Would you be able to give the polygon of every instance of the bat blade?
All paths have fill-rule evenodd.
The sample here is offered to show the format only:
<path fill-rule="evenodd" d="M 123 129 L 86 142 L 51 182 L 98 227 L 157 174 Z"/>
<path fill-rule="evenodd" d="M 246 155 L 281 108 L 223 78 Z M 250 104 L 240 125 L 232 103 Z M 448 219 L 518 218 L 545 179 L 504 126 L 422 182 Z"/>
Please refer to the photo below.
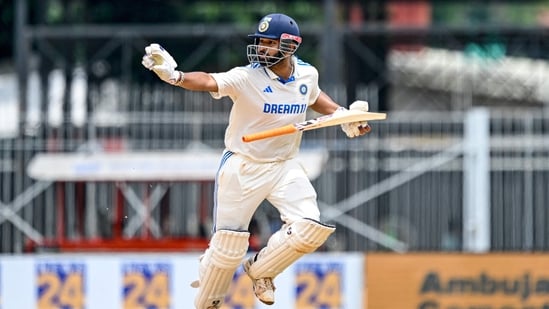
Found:
<path fill-rule="evenodd" d="M 347 123 L 363 121 L 381 120 L 386 119 L 386 113 L 365 112 L 356 110 L 345 110 L 347 111 L 322 116 L 302 122 L 292 124 L 259 132 L 246 135 L 241 138 L 245 142 L 249 142 L 272 137 L 295 133 L 301 131 L 305 131 L 327 127 Z"/>

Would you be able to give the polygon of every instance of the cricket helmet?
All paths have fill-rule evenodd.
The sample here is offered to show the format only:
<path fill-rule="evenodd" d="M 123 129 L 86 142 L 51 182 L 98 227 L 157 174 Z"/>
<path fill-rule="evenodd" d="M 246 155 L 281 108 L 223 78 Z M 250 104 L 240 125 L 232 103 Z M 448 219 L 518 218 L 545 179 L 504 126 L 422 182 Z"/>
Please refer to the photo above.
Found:
<path fill-rule="evenodd" d="M 270 67 L 285 58 L 293 55 L 301 43 L 302 39 L 300 35 L 300 31 L 298 26 L 294 19 L 284 14 L 278 13 L 274 13 L 265 16 L 260 20 L 256 29 L 255 33 L 248 35 L 254 39 L 254 44 L 248 45 L 247 50 L 248 59 L 250 63 L 258 63 L 264 66 Z M 279 40 L 278 53 L 274 56 L 268 56 L 259 52 L 259 40 L 262 38 L 275 40 Z"/>
<path fill-rule="evenodd" d="M 284 33 L 292 35 L 300 38 L 300 31 L 298 26 L 294 19 L 284 14 L 275 13 L 264 16 L 259 22 L 255 33 L 249 35 L 250 37 L 259 38 L 263 38 L 274 39 L 279 40 Z"/>

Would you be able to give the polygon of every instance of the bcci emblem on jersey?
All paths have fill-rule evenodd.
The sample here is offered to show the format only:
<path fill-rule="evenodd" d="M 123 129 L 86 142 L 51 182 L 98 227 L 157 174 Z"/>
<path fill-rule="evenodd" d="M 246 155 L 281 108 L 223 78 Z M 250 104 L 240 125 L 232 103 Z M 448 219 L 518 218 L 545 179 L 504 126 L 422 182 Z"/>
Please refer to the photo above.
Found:
<path fill-rule="evenodd" d="M 299 90 L 302 95 L 305 95 L 307 93 L 308 89 L 307 85 L 303 84 L 301 86 L 300 84 Z"/>

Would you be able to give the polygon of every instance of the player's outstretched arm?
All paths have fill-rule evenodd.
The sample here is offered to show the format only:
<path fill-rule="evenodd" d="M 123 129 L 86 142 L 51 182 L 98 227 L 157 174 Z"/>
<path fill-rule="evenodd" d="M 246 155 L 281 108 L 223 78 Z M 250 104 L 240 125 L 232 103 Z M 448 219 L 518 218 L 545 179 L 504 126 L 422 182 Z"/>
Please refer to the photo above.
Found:
<path fill-rule="evenodd" d="M 153 43 L 146 47 L 145 48 L 145 54 L 142 59 L 142 65 L 146 68 L 154 72 L 159 78 L 165 82 L 175 86 L 179 86 L 189 90 L 217 92 L 218 88 L 215 79 L 210 74 L 203 72 L 194 72 L 184 73 L 176 69 L 177 67 L 177 63 L 169 53 L 163 47 L 156 43 Z"/>

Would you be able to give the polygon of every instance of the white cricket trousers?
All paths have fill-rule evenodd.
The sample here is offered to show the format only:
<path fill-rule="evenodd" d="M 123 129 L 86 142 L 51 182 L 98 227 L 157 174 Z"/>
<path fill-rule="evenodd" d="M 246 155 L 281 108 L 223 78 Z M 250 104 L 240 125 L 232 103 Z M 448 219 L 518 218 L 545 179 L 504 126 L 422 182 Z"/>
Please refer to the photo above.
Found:
<path fill-rule="evenodd" d="M 320 215 L 317 203 L 317 195 L 301 163 L 296 158 L 285 161 L 263 163 L 253 161 L 242 155 L 225 150 L 216 178 L 215 186 L 214 225 L 214 231 L 221 229 L 236 230 L 247 230 L 252 217 L 254 213 L 263 200 L 267 200 L 279 211 L 282 222 L 289 224 L 300 218 L 308 218 L 319 220 Z"/>

